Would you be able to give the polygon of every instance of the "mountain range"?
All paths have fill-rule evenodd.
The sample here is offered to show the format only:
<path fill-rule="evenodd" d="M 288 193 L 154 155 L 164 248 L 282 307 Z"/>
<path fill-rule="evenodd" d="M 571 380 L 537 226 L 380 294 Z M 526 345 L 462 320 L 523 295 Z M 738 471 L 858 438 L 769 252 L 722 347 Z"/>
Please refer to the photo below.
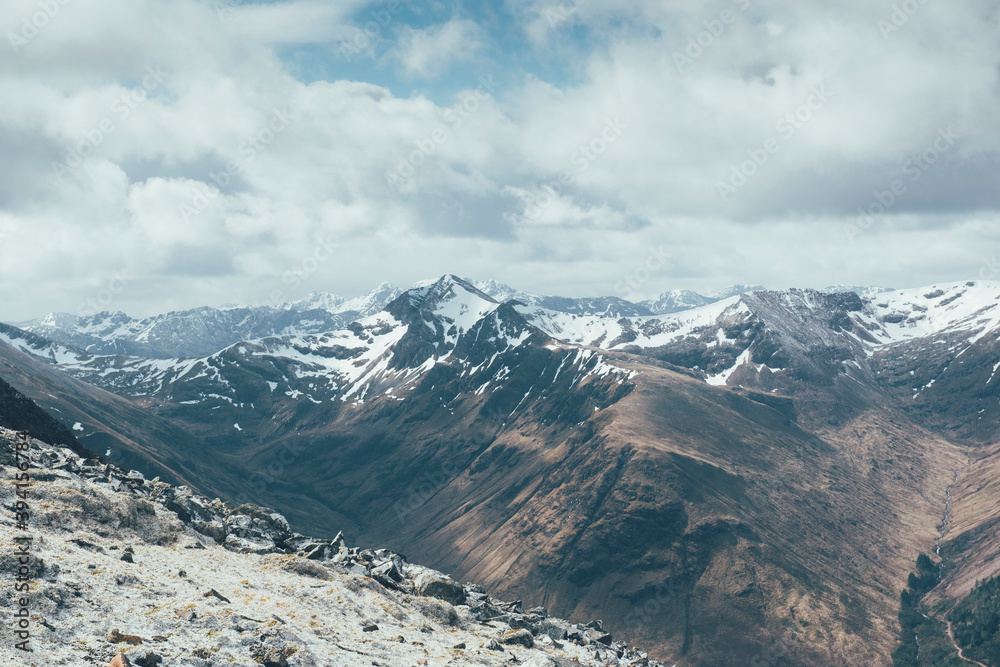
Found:
<path fill-rule="evenodd" d="M 350 301 L 321 295 L 275 308 L 200 309 L 138 320 L 107 313 L 75 320 L 52 316 L 20 325 L 0 325 L 0 375 L 55 416 L 85 445 L 114 461 L 234 502 L 252 500 L 283 512 L 295 529 L 321 535 L 342 530 L 360 545 L 389 545 L 454 576 L 479 581 L 491 592 L 574 619 L 601 618 L 672 665 L 887 664 L 900 639 L 899 599 L 918 553 L 932 553 L 943 577 L 928 597 L 943 604 L 966 596 L 977 581 L 997 574 L 995 478 L 1000 417 L 1000 283 L 977 281 L 891 291 L 857 287 L 774 291 L 742 287 L 710 297 L 672 292 L 639 305 L 611 297 L 588 299 L 533 296 L 494 282 L 474 283 L 448 274 L 401 291 L 385 284 L 366 298 Z"/>
<path fill-rule="evenodd" d="M 100 355 L 127 355 L 154 358 L 205 356 L 241 341 L 286 334 L 318 334 L 339 329 L 356 320 L 379 312 L 403 291 L 388 283 L 383 283 L 368 294 L 350 299 L 325 292 L 314 292 L 302 299 L 274 306 L 226 305 L 218 308 L 206 307 L 171 312 L 139 319 L 118 311 L 107 311 L 85 316 L 59 312 L 12 325 L 50 340 Z M 679 312 L 710 304 L 748 292 L 766 290 L 760 286 L 732 285 L 708 297 L 689 290 L 671 290 L 649 300 L 633 303 L 617 297 L 575 298 L 535 295 L 496 281 L 465 281 L 499 302 L 513 300 L 563 313 L 612 317 L 628 317 Z M 834 286 L 822 291 L 881 292 L 881 288 Z"/>

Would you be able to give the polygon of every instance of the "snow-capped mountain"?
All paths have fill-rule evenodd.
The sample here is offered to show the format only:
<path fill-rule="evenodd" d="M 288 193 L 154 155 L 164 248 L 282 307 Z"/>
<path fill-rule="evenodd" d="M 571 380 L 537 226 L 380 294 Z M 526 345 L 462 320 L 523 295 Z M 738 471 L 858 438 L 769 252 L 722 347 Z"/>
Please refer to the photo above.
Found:
<path fill-rule="evenodd" d="M 854 292 L 865 298 L 871 298 L 886 292 L 895 291 L 891 288 L 887 288 L 874 286 L 848 285 L 832 285 L 819 290 L 826 293 L 837 293 Z"/>
<path fill-rule="evenodd" d="M 363 317 L 379 311 L 388 303 L 400 295 L 404 291 L 388 282 L 383 282 L 368 294 L 349 299 L 326 292 L 314 292 L 302 299 L 281 304 L 280 309 L 306 312 L 314 310 L 325 310 L 334 314 L 353 314 L 357 317 Z"/>
<path fill-rule="evenodd" d="M 751 285 L 735 284 L 726 287 L 710 295 L 709 297 L 718 301 L 748 293 L 766 291 L 766 287 L 759 285 Z"/>
<path fill-rule="evenodd" d="M 756 285 L 732 285 L 707 296 L 690 290 L 674 290 L 663 293 L 652 299 L 643 301 L 638 304 L 649 310 L 652 314 L 663 315 L 681 312 L 708 305 L 742 294 L 758 291 L 763 291 L 767 288 Z"/>
<path fill-rule="evenodd" d="M 275 335 L 320 333 L 339 329 L 354 320 L 378 312 L 402 291 L 384 282 L 369 294 L 358 298 L 349 299 L 326 293 L 314 293 L 301 300 L 274 306 L 227 306 L 220 308 L 203 307 L 140 319 L 133 318 L 121 312 L 103 312 L 84 317 L 63 313 L 54 313 L 32 321 L 15 324 L 18 328 L 97 355 L 119 354 L 152 358 L 191 357 L 211 354 L 237 342 Z"/>
<path fill-rule="evenodd" d="M 590 297 L 578 298 L 537 295 L 513 288 L 508 285 L 492 280 L 471 282 L 476 288 L 501 303 L 513 300 L 529 305 L 537 306 L 559 312 L 581 315 L 591 315 L 609 317 L 628 317 L 654 314 L 644 304 L 636 304 L 617 297 Z"/>
<path fill-rule="evenodd" d="M 968 457 L 958 446 L 984 446 L 1000 437 L 1000 283 L 977 281 L 863 295 L 854 290 L 751 291 L 678 313 L 626 315 L 607 310 L 566 312 L 497 284 L 474 284 L 451 275 L 416 284 L 371 313 L 322 333 L 265 335 L 188 359 L 96 354 L 8 326 L 0 327 L 0 364 L 19 371 L 24 391 L 92 442 L 106 442 L 144 411 L 156 419 L 115 438 L 113 454 L 163 466 L 179 478 L 206 478 L 210 493 L 227 499 L 252 493 L 301 526 L 354 530 L 362 543 L 403 545 L 423 561 L 570 614 L 621 618 L 657 599 L 664 610 L 631 630 L 672 658 L 716 665 L 747 664 L 726 656 L 766 655 L 774 628 L 794 628 L 793 664 L 882 664 L 872 656 L 890 641 L 899 597 L 891 582 L 937 530 L 947 489 Z M 833 657 L 808 634 L 817 626 L 833 628 L 845 638 Z M 317 295 L 290 314 L 343 305 L 335 299 Z M 734 612 L 730 623 L 718 624 L 719 598 Z M 118 394 L 114 415 L 105 409 L 108 393 Z M 48 378 L 35 387 L 23 379 L 32 374 Z"/>
<path fill-rule="evenodd" d="M 662 315 L 685 311 L 711 304 L 718 300 L 690 290 L 672 290 L 661 294 L 653 299 L 640 302 L 640 304 L 649 310 L 652 314 Z"/>
<path fill-rule="evenodd" d="M 512 305 L 502 305 L 466 281 L 452 275 L 439 279 L 421 282 L 389 303 L 383 311 L 356 320 L 346 327 L 318 335 L 287 334 L 237 343 L 205 357 L 157 359 L 126 355 L 96 355 L 0 324 L 0 338 L 15 348 L 55 364 L 90 384 L 124 395 L 186 405 L 246 405 L 244 386 L 268 387 L 268 393 L 318 403 L 331 400 L 361 402 L 377 394 L 401 400 L 438 364 L 463 369 L 462 376 L 482 380 L 474 386 L 481 393 L 510 374 L 510 356 L 541 345 L 549 339 L 547 333 L 527 323 Z M 566 363 L 566 370 L 579 373 L 577 380 L 585 380 L 588 372 L 628 377 L 631 373 L 613 369 L 588 350 Z M 560 350 L 556 356 L 572 358 L 574 350 Z"/>
<path fill-rule="evenodd" d="M 320 303 L 330 307 L 349 306 L 348 313 L 374 309 L 382 299 L 399 294 L 381 310 L 317 334 L 264 335 L 232 344 L 215 353 L 191 358 L 156 359 L 151 356 L 99 354 L 6 327 L 0 328 L 0 338 L 17 348 L 55 364 L 94 385 L 131 396 L 154 396 L 164 401 L 236 400 L 228 373 L 246 374 L 250 368 L 276 392 L 317 400 L 353 401 L 389 391 L 399 398 L 437 364 L 458 364 L 479 372 L 486 357 L 552 339 L 567 347 L 638 353 L 699 372 L 711 385 L 748 384 L 768 391 L 786 389 L 791 380 L 834 382 L 840 375 L 884 392 L 883 378 L 902 369 L 923 383 L 907 399 L 918 399 L 944 378 L 923 376 L 933 368 L 926 363 L 914 370 L 897 351 L 919 345 L 925 358 L 939 359 L 934 372 L 953 372 L 948 361 L 961 356 L 1000 325 L 1000 284 L 989 282 L 958 283 L 918 289 L 876 292 L 873 299 L 852 290 L 829 292 L 795 289 L 782 292 L 752 291 L 681 312 L 655 316 L 626 316 L 611 310 L 587 314 L 559 301 L 560 309 L 548 308 L 557 297 L 528 298 L 498 283 L 473 284 L 451 275 L 417 284 L 405 293 L 386 286 L 364 300 L 336 301 L 319 295 L 281 310 L 287 313 L 330 312 L 311 307 Z M 507 300 L 503 304 L 480 286 Z M 994 382 L 995 371 L 982 382 Z"/>
<path fill-rule="evenodd" d="M 635 352 L 704 373 L 708 383 L 746 387 L 793 395 L 803 382 L 832 386 L 845 383 L 847 393 L 862 391 L 888 393 L 911 404 L 929 419 L 940 419 L 969 437 L 986 438 L 999 431 L 1000 411 L 992 394 L 1000 388 L 1000 345 L 1000 282 L 977 281 L 889 291 L 885 290 L 863 297 L 854 290 L 831 293 L 808 290 L 747 293 L 688 311 L 661 316 L 617 319 L 571 316 L 534 307 L 518 307 L 521 316 L 550 335 L 571 344 Z"/>

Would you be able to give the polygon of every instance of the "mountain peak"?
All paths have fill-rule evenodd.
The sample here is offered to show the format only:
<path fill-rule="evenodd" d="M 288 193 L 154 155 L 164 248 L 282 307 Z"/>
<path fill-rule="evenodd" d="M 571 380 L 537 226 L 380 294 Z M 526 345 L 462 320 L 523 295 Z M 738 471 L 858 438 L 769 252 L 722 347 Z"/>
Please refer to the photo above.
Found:
<path fill-rule="evenodd" d="M 465 293 L 492 304 L 498 304 L 497 300 L 479 289 L 472 283 L 453 274 L 446 274 L 438 278 L 419 281 L 407 292 L 410 296 L 412 303 L 417 306 L 421 306 L 431 300 L 437 302 L 450 301 L 460 294 Z"/>
<path fill-rule="evenodd" d="M 305 311 L 318 309 L 336 312 L 345 301 L 343 297 L 328 292 L 314 291 L 304 298 L 289 303 L 283 304 L 283 308 L 288 310 Z"/>
<path fill-rule="evenodd" d="M 500 302 L 504 302 L 513 299 L 522 299 L 531 297 L 528 293 L 517 289 L 505 283 L 490 279 L 483 281 L 468 281 L 480 290 Z"/>

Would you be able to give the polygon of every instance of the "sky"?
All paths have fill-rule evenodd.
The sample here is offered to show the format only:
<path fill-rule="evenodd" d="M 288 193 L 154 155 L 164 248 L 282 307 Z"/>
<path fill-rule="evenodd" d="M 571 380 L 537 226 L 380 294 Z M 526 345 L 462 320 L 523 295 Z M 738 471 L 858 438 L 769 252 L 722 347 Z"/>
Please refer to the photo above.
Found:
<path fill-rule="evenodd" d="M 780 288 L 854 284 L 908 287 L 979 278 L 1000 280 L 999 114 L 1000 6 L 993 0 L 799 0 L 461 1 L 4 0 L 0 15 L 0 321 L 21 321 L 55 311 L 83 314 L 98 306 L 139 316 L 202 305 L 280 303 L 318 290 L 357 296 L 386 281 L 403 286 L 446 273 L 501 281 L 535 293 L 641 299 L 678 287 L 708 292 L 736 282 Z"/>

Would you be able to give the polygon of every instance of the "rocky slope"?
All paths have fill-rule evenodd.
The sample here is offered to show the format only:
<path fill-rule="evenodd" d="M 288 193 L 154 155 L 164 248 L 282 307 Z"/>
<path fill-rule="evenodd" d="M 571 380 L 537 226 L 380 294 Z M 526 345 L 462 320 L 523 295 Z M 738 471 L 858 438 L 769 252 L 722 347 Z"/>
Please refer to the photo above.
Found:
<path fill-rule="evenodd" d="M 526 665 L 548 667 L 571 665 L 659 665 L 641 653 L 613 640 L 598 620 L 583 627 L 550 617 L 543 608 L 524 610 L 520 602 L 495 600 L 474 584 L 461 585 L 439 572 L 408 563 L 404 557 L 386 550 L 347 548 L 342 537 L 322 540 L 293 533 L 282 515 L 255 505 L 232 506 L 153 479 L 31 439 L 28 502 L 32 516 L 26 531 L 16 530 L 11 512 L 0 517 L 3 530 L 0 606 L 12 608 L 20 594 L 13 590 L 18 568 L 13 537 L 31 537 L 28 604 L 31 658 L 6 641 L 0 647 L 2 664 L 101 665 L 115 657 L 119 664 L 205 667 L 215 665 L 304 667 L 323 665 Z M 0 500 L 6 508 L 16 501 L 14 444 L 19 440 L 14 431 L 0 428 Z"/>

